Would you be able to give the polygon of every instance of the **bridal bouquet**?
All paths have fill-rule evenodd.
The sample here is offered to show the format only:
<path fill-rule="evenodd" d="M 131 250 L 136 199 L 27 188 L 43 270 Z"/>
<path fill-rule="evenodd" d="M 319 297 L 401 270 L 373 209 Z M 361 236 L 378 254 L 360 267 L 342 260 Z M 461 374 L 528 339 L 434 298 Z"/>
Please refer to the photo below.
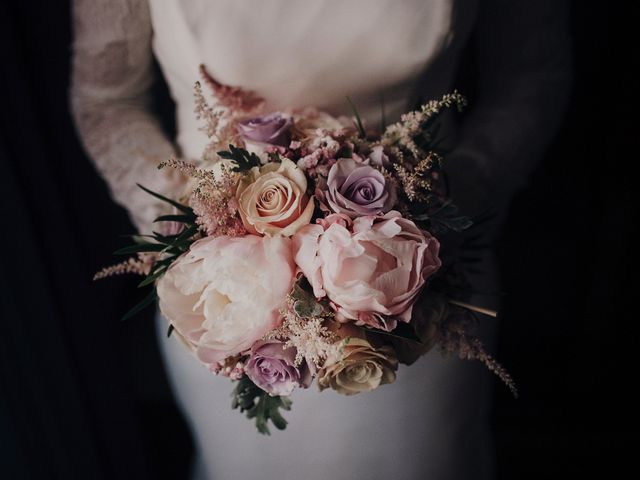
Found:
<path fill-rule="evenodd" d="M 367 130 L 354 107 L 354 120 L 335 117 L 311 108 L 281 112 L 264 112 L 264 102 L 251 92 L 219 84 L 202 68 L 203 79 L 216 100 L 210 106 L 199 82 L 195 87 L 196 113 L 203 123 L 209 142 L 198 165 L 171 158 L 158 167 L 179 169 L 189 180 L 187 191 L 172 200 L 150 190 L 146 191 L 168 203 L 174 211 L 155 219 L 160 228 L 148 236 L 135 236 L 136 243 L 115 253 L 136 256 L 99 272 L 96 279 L 128 271 L 146 276 L 139 286 L 152 286 L 149 296 L 126 316 L 130 316 L 157 299 L 162 313 L 169 323 L 168 334 L 178 338 L 209 371 L 237 381 L 233 394 L 233 406 L 255 420 L 260 433 L 269 433 L 268 421 L 281 430 L 287 425 L 279 409 L 290 409 L 289 395 L 297 388 L 318 387 L 346 395 L 362 393 L 393 382 L 400 362 L 409 364 L 438 344 L 447 352 L 481 360 L 516 392 L 511 378 L 466 331 L 474 312 L 492 313 L 462 302 L 455 289 L 465 285 L 455 261 L 447 261 L 445 235 L 468 228 L 472 222 L 460 215 L 445 193 L 441 156 L 437 152 L 437 118 L 445 108 L 463 108 L 465 100 L 457 92 L 429 102 L 379 133 Z"/>

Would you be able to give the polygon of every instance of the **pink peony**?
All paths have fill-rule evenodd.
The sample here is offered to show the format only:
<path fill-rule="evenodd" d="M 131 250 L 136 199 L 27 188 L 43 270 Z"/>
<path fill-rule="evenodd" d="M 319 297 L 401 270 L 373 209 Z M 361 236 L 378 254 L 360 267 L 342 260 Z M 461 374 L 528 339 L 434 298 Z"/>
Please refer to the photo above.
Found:
<path fill-rule="evenodd" d="M 355 219 L 350 229 L 344 222 L 330 222 L 326 230 L 320 225 L 309 225 L 303 228 L 293 237 L 295 261 L 311 284 L 317 298 L 327 296 L 336 310 L 336 318 L 341 321 L 354 321 L 359 325 L 367 325 L 389 331 L 396 327 L 397 321 L 406 322 L 411 321 L 412 307 L 427 279 L 442 265 L 439 256 L 439 241 L 427 232 L 422 231 L 412 222 L 404 218 L 395 210 L 381 217 L 366 216 Z"/>
<path fill-rule="evenodd" d="M 187 253 L 178 259 L 159 280 L 157 287 L 161 311 L 202 362 L 213 367 L 225 358 L 248 350 L 252 344 L 278 325 L 280 320 L 279 311 L 293 285 L 295 272 L 290 239 L 280 237 L 274 238 L 249 235 L 242 237 L 207 237 L 195 242 Z"/>

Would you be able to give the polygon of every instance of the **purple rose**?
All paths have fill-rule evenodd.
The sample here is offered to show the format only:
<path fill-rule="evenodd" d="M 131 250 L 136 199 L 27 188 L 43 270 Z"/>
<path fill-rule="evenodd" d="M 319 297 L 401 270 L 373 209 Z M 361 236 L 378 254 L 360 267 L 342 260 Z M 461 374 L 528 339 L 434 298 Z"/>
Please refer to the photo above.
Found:
<path fill-rule="evenodd" d="M 333 165 L 329 172 L 327 182 L 326 200 L 330 207 L 337 213 L 342 213 L 354 218 L 360 216 L 381 214 L 391 210 L 395 202 L 395 191 L 381 172 L 371 166 L 358 163 L 349 158 L 341 158 Z"/>
<path fill-rule="evenodd" d="M 290 135 L 289 131 L 291 124 L 291 119 L 277 112 L 263 116 L 257 117 L 239 122 L 237 126 L 239 132 L 243 138 L 251 141 L 287 147 L 290 140 Z"/>
<path fill-rule="evenodd" d="M 296 349 L 292 347 L 283 349 L 283 343 L 276 340 L 259 340 L 251 347 L 251 354 L 245 368 L 245 373 L 259 387 L 272 395 L 289 396 L 297 385 L 306 388 L 311 384 L 312 374 L 305 361 L 298 367 L 295 366 Z"/>

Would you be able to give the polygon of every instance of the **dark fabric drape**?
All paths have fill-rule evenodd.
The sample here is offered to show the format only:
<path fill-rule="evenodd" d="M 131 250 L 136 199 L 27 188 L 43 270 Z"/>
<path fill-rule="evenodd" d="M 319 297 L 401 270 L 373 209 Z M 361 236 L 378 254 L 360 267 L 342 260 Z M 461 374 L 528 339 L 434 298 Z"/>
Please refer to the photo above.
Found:
<path fill-rule="evenodd" d="M 0 316 L 2 323 L 0 338 L 0 418 L 2 447 L 0 473 L 1 478 L 104 479 L 184 478 L 189 452 L 189 440 L 170 399 L 158 355 L 150 316 L 123 325 L 118 319 L 140 297 L 131 279 L 122 278 L 92 283 L 93 272 L 116 261 L 109 253 L 121 245 L 117 234 L 133 232 L 123 212 L 111 203 L 105 187 L 80 148 L 68 112 L 67 97 L 70 44 L 69 5 L 64 2 L 1 3 L 0 48 L 2 52 L 0 169 L 2 233 L 0 243 Z"/>
<path fill-rule="evenodd" d="M 522 398 L 514 403 L 503 389 L 498 389 L 494 410 L 500 478 L 618 478 L 633 462 L 634 433 L 630 417 L 638 402 L 628 381 L 636 376 L 633 370 L 636 337 L 632 332 L 638 316 L 637 297 L 640 256 L 636 243 L 640 223 L 636 167 L 637 161 L 637 73 L 636 34 L 638 17 L 620 3 L 574 1 L 572 21 L 574 44 L 574 84 L 570 107 L 559 134 L 525 190 L 515 198 L 499 248 L 506 300 L 497 356 L 511 369 L 521 388 Z"/>
<path fill-rule="evenodd" d="M 93 272 L 113 261 L 109 253 L 121 245 L 117 234 L 133 231 L 124 213 L 110 201 L 105 187 L 80 148 L 70 120 L 67 97 L 70 35 L 68 2 L 0 2 L 0 106 L 0 479 L 104 479 L 187 478 L 191 446 L 189 437 L 171 399 L 155 344 L 150 315 L 123 324 L 117 320 L 139 297 L 134 280 L 122 278 L 92 283 Z M 506 295 L 497 356 L 516 378 L 522 395 L 516 402 L 497 381 L 494 417 L 500 479 L 576 478 L 600 472 L 614 478 L 631 456 L 631 411 L 636 402 L 630 392 L 635 374 L 629 372 L 635 347 L 630 330 L 637 316 L 638 210 L 635 164 L 637 142 L 633 67 L 638 57 L 633 49 L 634 17 L 620 7 L 600 2 L 575 2 L 573 8 L 575 67 L 573 99 L 562 130 L 525 190 L 517 195 L 499 245 Z"/>

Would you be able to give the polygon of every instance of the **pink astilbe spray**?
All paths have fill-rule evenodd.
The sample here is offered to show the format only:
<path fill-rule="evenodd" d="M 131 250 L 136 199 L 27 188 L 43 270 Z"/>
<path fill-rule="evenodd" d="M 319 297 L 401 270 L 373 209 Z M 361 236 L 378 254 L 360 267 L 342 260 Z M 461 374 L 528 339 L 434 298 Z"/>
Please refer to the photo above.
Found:
<path fill-rule="evenodd" d="M 98 280 L 113 276 L 127 274 L 134 274 L 144 276 L 149 275 L 152 267 L 159 257 L 158 253 L 152 252 L 154 253 L 138 253 L 136 258 L 132 257 L 122 262 L 102 269 L 94 275 L 93 280 Z"/>
<path fill-rule="evenodd" d="M 245 364 L 242 355 L 233 355 L 235 356 L 228 357 L 223 361 L 209 366 L 209 370 L 216 375 L 221 375 L 229 378 L 233 380 L 238 380 L 242 378 L 245 372 Z"/>
<path fill-rule="evenodd" d="M 214 106 L 209 105 L 205 98 L 200 82 L 196 82 L 194 90 L 195 104 L 195 111 L 197 119 L 205 121 L 202 129 L 211 140 L 203 151 L 203 161 L 215 161 L 217 157 L 216 152 L 221 148 L 225 148 L 228 144 L 243 145 L 242 140 L 238 134 L 236 127 L 237 120 L 249 116 L 257 115 L 262 111 L 265 101 L 253 92 L 241 88 L 221 84 L 209 74 L 204 65 L 200 65 L 200 74 L 203 82 L 208 87 L 215 98 Z"/>
<path fill-rule="evenodd" d="M 176 159 L 175 157 L 172 157 L 167 160 L 162 162 L 158 165 L 158 169 L 162 169 L 166 167 L 173 168 L 177 170 L 181 173 L 189 177 L 200 180 L 206 180 L 213 176 L 211 172 L 206 170 L 197 168 L 193 163 L 183 160 Z"/>
<path fill-rule="evenodd" d="M 503 382 L 511 391 L 514 397 L 518 399 L 518 391 L 515 382 L 507 370 L 495 359 L 488 353 L 487 353 L 481 340 L 468 334 L 469 326 L 468 316 L 462 317 L 456 314 L 457 320 L 452 317 L 441 327 L 439 344 L 443 355 L 448 356 L 456 353 L 462 360 L 477 360 L 481 362 Z"/>
<path fill-rule="evenodd" d="M 405 168 L 402 164 L 393 163 L 393 170 L 391 173 L 401 187 L 401 190 L 410 202 L 421 202 L 428 205 L 430 196 L 437 191 L 440 184 L 440 179 L 439 172 L 441 168 L 442 158 L 434 152 L 429 152 L 427 156 L 410 169 Z"/>
<path fill-rule="evenodd" d="M 194 192 L 190 200 L 190 205 L 193 209 L 196 216 L 196 223 L 206 232 L 207 236 L 229 236 L 234 237 L 246 235 L 247 231 L 238 215 L 239 204 L 233 195 L 234 183 L 232 188 L 229 178 L 231 176 L 223 174 L 223 178 L 212 185 L 204 185 Z"/>
<path fill-rule="evenodd" d="M 261 109 L 264 105 L 265 101 L 262 97 L 258 96 L 255 92 L 243 89 L 240 87 L 230 86 L 222 84 L 216 80 L 209 74 L 204 65 L 200 65 L 200 74 L 204 82 L 210 89 L 217 99 L 218 103 L 222 106 L 234 112 L 249 114 Z"/>
<path fill-rule="evenodd" d="M 340 149 L 345 145 L 349 146 L 338 134 L 337 138 L 326 130 L 318 129 L 315 137 L 308 138 L 305 150 L 305 154 L 297 161 L 297 165 L 307 173 L 312 179 L 320 175 L 326 177 L 331 167 L 337 160 L 337 156 Z M 342 140 L 342 145 L 339 140 Z"/>
<path fill-rule="evenodd" d="M 247 233 L 238 213 L 239 205 L 235 197 L 236 181 L 236 176 L 222 165 L 217 176 L 213 171 L 201 169 L 189 162 L 172 158 L 160 164 L 158 168 L 170 167 L 178 170 L 182 173 L 199 181 L 189 197 L 189 203 L 196 216 L 196 222 L 207 236 L 242 236 Z"/>
<path fill-rule="evenodd" d="M 401 121 L 387 127 L 381 139 L 381 144 L 389 148 L 392 154 L 399 158 L 403 157 L 403 150 L 408 151 L 414 159 L 418 160 L 424 158 L 427 154 L 414 140 L 417 136 L 423 132 L 423 128 L 426 122 L 441 113 L 443 109 L 455 107 L 460 111 L 467 105 L 467 99 L 455 90 L 454 93 L 445 95 L 439 100 L 433 100 L 426 103 L 418 110 L 401 115 Z"/>
<path fill-rule="evenodd" d="M 223 109 L 214 109 L 207 101 L 203 93 L 200 82 L 196 82 L 194 89 L 194 98 L 195 104 L 194 113 L 196 113 L 196 119 L 204 121 L 204 126 L 200 129 L 210 138 L 214 137 L 217 134 L 222 120 L 226 113 Z"/>

